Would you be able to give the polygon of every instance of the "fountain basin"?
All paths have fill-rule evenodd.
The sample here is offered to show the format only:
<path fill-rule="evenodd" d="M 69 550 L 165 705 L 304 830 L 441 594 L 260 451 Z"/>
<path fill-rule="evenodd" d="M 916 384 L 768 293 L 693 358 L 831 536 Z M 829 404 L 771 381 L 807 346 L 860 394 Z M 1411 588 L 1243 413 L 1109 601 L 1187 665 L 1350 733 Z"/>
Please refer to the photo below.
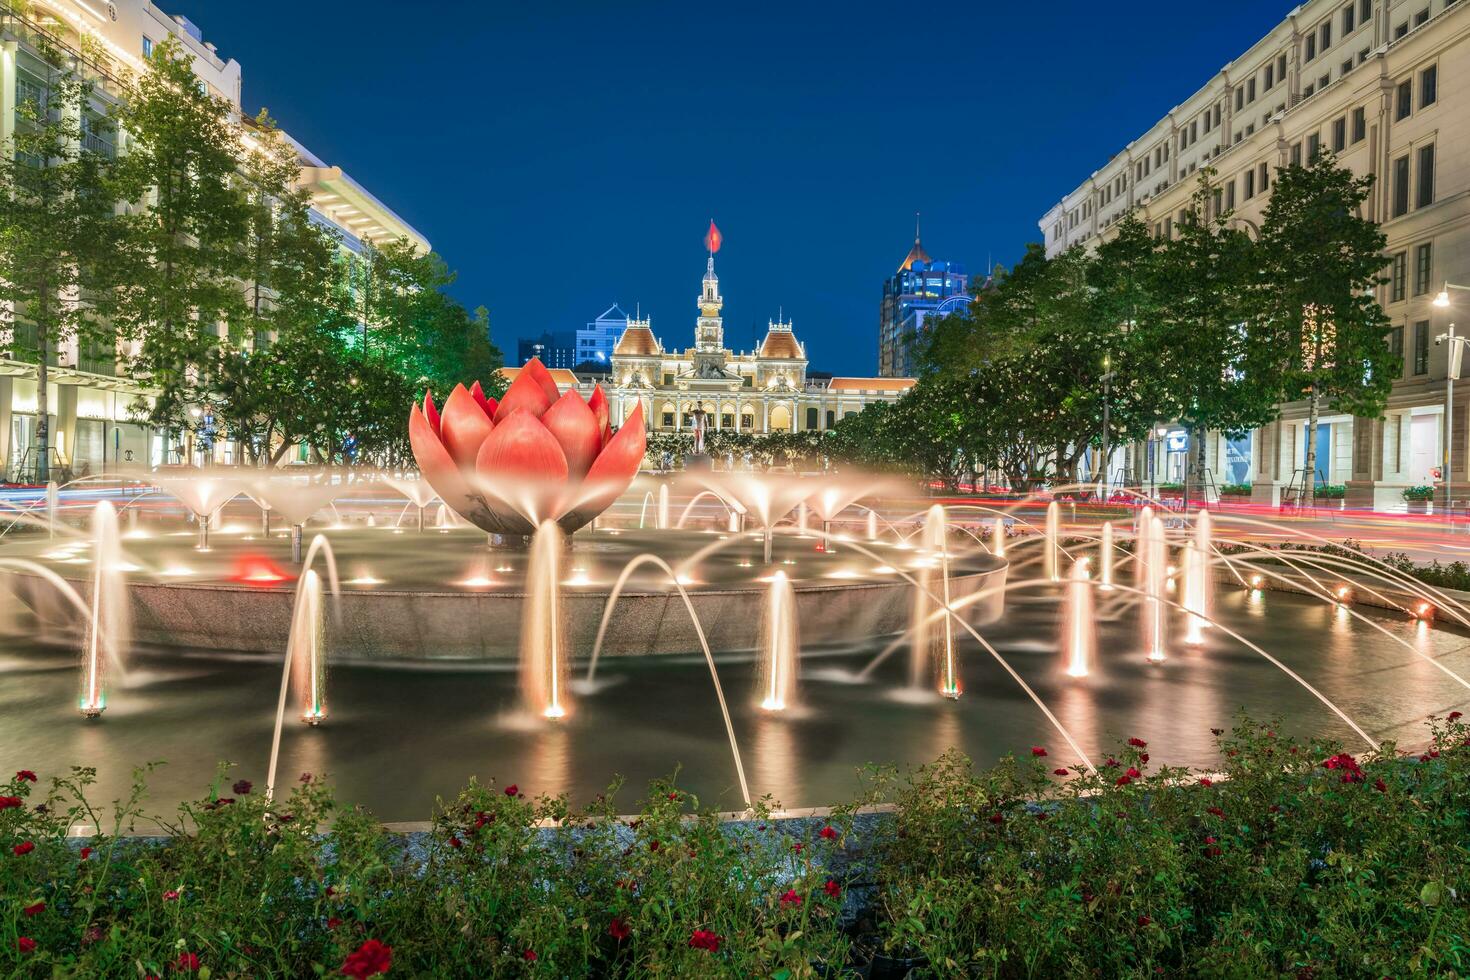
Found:
<path fill-rule="evenodd" d="M 332 660 L 508 660 L 517 658 L 526 591 L 521 584 L 525 555 L 487 551 L 483 534 L 467 529 L 395 536 L 389 529 L 357 528 L 329 533 L 344 584 L 335 606 L 328 600 L 327 645 Z M 914 587 L 896 571 L 876 572 L 874 568 L 906 569 L 916 561 L 916 551 L 863 541 L 887 566 L 843 544 L 835 555 L 817 552 L 812 537 L 777 536 L 774 565 L 761 564 L 761 536 L 751 533 L 690 564 L 687 591 L 712 650 L 745 651 L 759 646 L 758 630 L 773 568 L 783 570 L 792 581 L 803 645 L 847 645 L 901 632 L 909 627 Z M 288 539 L 278 535 L 266 540 L 216 535 L 209 553 L 188 552 L 183 536 L 127 542 L 128 558 L 142 569 L 128 576 L 135 639 L 153 646 L 280 655 L 288 636 L 298 567 L 290 564 Z M 676 565 L 713 541 L 703 531 L 581 533 L 563 557 L 563 577 L 578 575 L 562 588 L 565 637 L 577 656 L 590 653 L 616 575 L 633 556 L 652 551 Z M 699 649 L 698 637 L 678 589 L 658 570 L 645 567 L 628 581 L 610 619 L 602 653 L 611 656 L 685 654 Z M 1006 561 L 980 553 L 951 562 L 951 597 L 966 619 L 978 626 L 995 621 L 1002 614 Z M 49 586 L 36 577 L 15 572 L 11 585 L 22 600 L 53 626 L 70 624 L 72 617 Z M 281 581 L 260 584 L 236 580 L 243 562 L 282 573 Z M 53 568 L 87 594 L 87 565 L 58 563 Z M 186 560 L 192 573 L 186 580 L 166 580 L 161 572 Z M 360 586 L 353 570 L 369 563 L 375 582 Z M 965 597 L 983 590 L 981 601 L 966 603 Z"/>

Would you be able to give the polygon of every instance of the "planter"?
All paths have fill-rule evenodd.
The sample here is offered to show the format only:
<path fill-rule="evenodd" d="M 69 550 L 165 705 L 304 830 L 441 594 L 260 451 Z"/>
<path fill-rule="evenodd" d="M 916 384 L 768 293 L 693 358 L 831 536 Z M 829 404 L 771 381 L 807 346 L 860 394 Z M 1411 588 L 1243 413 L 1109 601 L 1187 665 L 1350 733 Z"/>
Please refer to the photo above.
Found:
<path fill-rule="evenodd" d="M 1406 512 L 1412 514 L 1428 514 L 1428 509 L 1429 501 L 1420 499 L 1410 499 L 1406 501 Z"/>

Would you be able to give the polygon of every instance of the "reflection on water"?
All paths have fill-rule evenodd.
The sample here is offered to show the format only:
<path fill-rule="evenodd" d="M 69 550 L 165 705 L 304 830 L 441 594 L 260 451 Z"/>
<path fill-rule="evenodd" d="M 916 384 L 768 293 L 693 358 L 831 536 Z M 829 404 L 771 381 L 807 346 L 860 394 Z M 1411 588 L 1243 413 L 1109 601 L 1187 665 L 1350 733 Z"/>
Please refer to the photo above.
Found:
<path fill-rule="evenodd" d="M 621 773 L 628 780 L 625 807 L 650 779 L 682 767 L 680 782 L 712 807 L 739 808 L 738 786 L 706 668 L 701 659 L 612 659 L 602 669 L 611 685 L 579 697 L 577 710 L 561 723 L 514 727 L 500 722 L 518 703 L 515 671 L 438 665 L 432 670 L 338 663 L 331 674 L 333 716 L 319 729 L 290 724 L 282 745 L 283 784 L 303 771 L 328 774 L 344 801 L 364 804 L 386 820 L 426 819 L 435 795 L 451 796 L 473 775 L 583 802 Z M 99 802 L 124 794 L 133 766 L 167 760 L 151 781 L 154 810 L 205 792 L 218 761 L 236 762 L 238 776 L 261 782 L 267 758 L 279 672 L 275 658 L 222 658 L 158 652 L 138 656 L 140 686 L 118 693 L 105 718 L 88 724 L 74 713 L 74 652 L 26 648 L 15 638 L 0 643 L 0 772 L 24 768 L 55 774 L 74 764 L 99 768 Z M 1103 759 L 1121 737 L 1146 737 L 1155 763 L 1210 765 L 1216 761 L 1210 727 L 1226 727 L 1241 706 L 1301 734 L 1328 733 L 1358 750 L 1345 726 L 1274 666 L 1215 629 L 1199 649 L 1172 645 L 1164 665 L 1147 664 L 1138 643 L 1137 604 L 1098 622 L 1097 656 L 1091 677 L 1069 678 L 1056 644 L 1059 589 L 1051 599 L 1011 603 L 1006 619 L 983 630 L 1092 756 Z M 852 796 L 863 763 L 919 764 L 954 746 L 981 762 L 1043 743 L 1066 765 L 1056 733 L 988 653 L 968 642 L 958 647 L 963 698 L 906 704 L 887 695 L 907 682 L 905 657 L 890 658 L 866 684 L 832 682 L 834 669 L 860 670 L 878 647 L 824 659 L 808 673 L 801 714 L 775 718 L 744 697 L 730 705 L 756 796 L 770 794 L 789 808 L 828 803 Z M 1417 743 L 1424 715 L 1467 707 L 1467 691 L 1395 641 L 1335 609 L 1300 597 L 1226 589 L 1217 596 L 1217 615 L 1301 673 L 1376 738 Z M 1354 609 L 1462 674 L 1470 671 L 1470 640 L 1359 606 Z M 745 658 L 719 663 L 726 690 L 749 691 L 757 684 L 758 664 Z"/>

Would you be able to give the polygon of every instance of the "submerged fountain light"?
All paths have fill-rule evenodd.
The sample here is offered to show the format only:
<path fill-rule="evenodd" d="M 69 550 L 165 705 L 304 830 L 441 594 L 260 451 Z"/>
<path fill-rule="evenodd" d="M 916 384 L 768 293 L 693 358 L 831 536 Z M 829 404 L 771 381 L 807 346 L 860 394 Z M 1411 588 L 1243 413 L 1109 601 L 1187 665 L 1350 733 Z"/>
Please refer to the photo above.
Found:
<path fill-rule="evenodd" d="M 1353 598 L 1353 593 L 1350 587 L 1346 585 L 1339 585 L 1335 591 L 1334 596 L 1338 604 L 1345 605 L 1350 603 Z"/>
<path fill-rule="evenodd" d="M 1262 589 L 1265 583 L 1264 577 L 1259 574 L 1252 574 L 1249 579 L 1249 585 L 1252 590 L 1258 591 Z"/>

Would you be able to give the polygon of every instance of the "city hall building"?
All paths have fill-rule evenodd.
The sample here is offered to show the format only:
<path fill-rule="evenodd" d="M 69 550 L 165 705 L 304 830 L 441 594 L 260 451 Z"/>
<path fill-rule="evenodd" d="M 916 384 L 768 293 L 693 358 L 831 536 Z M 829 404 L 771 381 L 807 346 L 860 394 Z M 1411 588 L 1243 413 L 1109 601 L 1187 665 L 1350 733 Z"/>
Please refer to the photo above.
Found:
<path fill-rule="evenodd" d="M 31 98 L 43 102 L 53 73 L 38 50 L 43 43 L 62 52 L 80 76 L 93 82 L 92 105 L 84 118 L 82 139 L 90 150 L 109 155 L 126 151 L 128 134 L 88 128 L 87 121 L 104 117 L 121 94 L 120 75 L 141 72 L 154 46 L 173 36 L 193 59 L 194 73 L 211 94 L 228 99 L 238 121 L 248 125 L 248 114 L 241 114 L 241 65 L 220 55 L 187 18 L 168 16 L 147 0 L 29 0 L 22 14 L 0 5 L 0 143 L 14 135 L 18 106 Z M 204 463 L 200 448 L 138 421 L 130 406 L 149 397 L 148 389 L 120 372 L 119 361 L 136 350 L 87 350 L 74 342 L 55 352 L 49 373 L 48 400 L 53 461 L 74 478 L 112 471 L 122 466 Z M 302 166 L 301 180 L 310 193 L 313 218 L 338 232 L 349 264 L 372 242 L 405 238 L 425 252 L 429 242 L 343 171 L 296 143 Z M 25 356 L 27 325 L 0 329 L 0 480 L 27 479 L 35 467 L 37 369 Z M 238 462 L 238 448 L 222 440 L 212 447 L 214 462 Z M 246 345 L 273 343 L 273 336 L 245 340 Z"/>
<path fill-rule="evenodd" d="M 1404 360 L 1382 419 L 1325 414 L 1318 435 L 1318 482 L 1347 485 L 1347 505 L 1403 508 L 1402 489 L 1438 482 L 1445 436 L 1447 346 L 1433 342 L 1455 322 L 1470 332 L 1470 293 L 1451 289 L 1448 308 L 1433 303 L 1445 282 L 1470 285 L 1470 3 L 1463 0 L 1309 0 L 1060 200 L 1039 221 L 1048 255 L 1105 241 L 1128 210 L 1135 209 L 1159 237 L 1169 237 L 1196 186 L 1196 170 L 1211 167 L 1234 221 L 1253 233 L 1259 229 L 1276 168 L 1308 160 L 1320 149 L 1332 150 L 1344 166 L 1376 178 L 1364 212 L 1382 225 L 1388 244 L 1379 301 L 1392 321 L 1391 343 Z M 1283 489 L 1304 479 L 1306 403 L 1284 404 L 1279 420 L 1238 440 L 1209 433 L 1206 460 L 1216 484 L 1250 482 L 1256 502 L 1278 503 Z M 1125 470 L 1132 481 L 1179 481 L 1183 476 L 1185 441 L 1162 431 L 1145 445 L 1120 448 L 1108 467 L 1111 476 Z M 1469 484 L 1470 386 L 1462 386 L 1453 409 L 1453 482 Z"/>
<path fill-rule="evenodd" d="M 706 431 L 729 430 L 761 434 L 776 432 L 826 431 L 844 416 L 875 402 L 894 402 L 916 382 L 911 378 L 871 378 L 837 377 L 821 380 L 807 378 L 808 360 L 805 345 L 796 337 L 791 320 L 781 317 L 768 322 L 768 331 L 756 350 L 736 353 L 725 345 L 719 282 L 710 253 L 701 286 L 692 347 L 668 348 L 653 334 L 649 318 L 630 318 L 612 353 L 610 398 L 613 423 L 620 425 L 640 402 L 649 431 L 672 432 L 692 430 L 696 408 L 706 412 Z"/>

